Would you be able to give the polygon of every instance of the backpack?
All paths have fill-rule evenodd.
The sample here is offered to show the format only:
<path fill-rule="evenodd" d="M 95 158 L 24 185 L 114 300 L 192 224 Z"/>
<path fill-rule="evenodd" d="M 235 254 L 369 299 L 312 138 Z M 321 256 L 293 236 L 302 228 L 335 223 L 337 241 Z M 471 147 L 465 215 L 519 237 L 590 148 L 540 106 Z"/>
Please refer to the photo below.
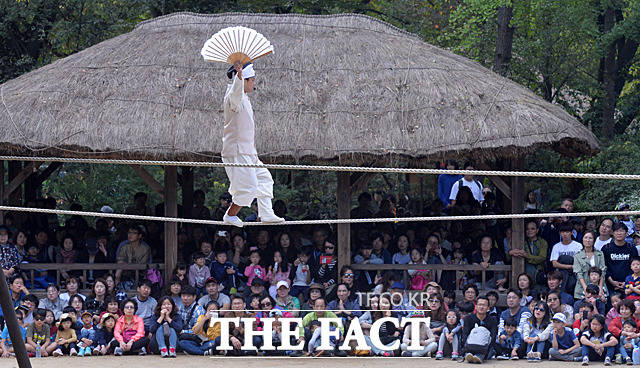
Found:
<path fill-rule="evenodd" d="M 468 335 L 466 343 L 469 345 L 489 346 L 491 341 L 491 333 L 485 326 L 475 326 Z"/>
<path fill-rule="evenodd" d="M 163 278 L 157 263 L 154 268 L 153 266 L 147 268 L 145 278 L 146 280 L 150 281 L 152 285 L 152 289 L 151 294 L 154 298 L 159 299 L 163 285 Z"/>
<path fill-rule="evenodd" d="M 477 185 L 479 190 L 482 192 L 482 186 L 478 180 L 476 179 L 474 179 L 473 182 Z M 463 185 L 463 180 L 462 178 L 458 180 L 458 186 L 459 184 L 458 191 Z"/>

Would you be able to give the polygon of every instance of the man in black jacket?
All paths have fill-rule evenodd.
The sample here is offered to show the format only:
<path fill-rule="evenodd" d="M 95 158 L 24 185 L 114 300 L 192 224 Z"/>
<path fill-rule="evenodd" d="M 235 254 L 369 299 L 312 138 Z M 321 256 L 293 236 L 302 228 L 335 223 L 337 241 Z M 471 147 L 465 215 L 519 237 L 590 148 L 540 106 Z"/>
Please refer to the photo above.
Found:
<path fill-rule="evenodd" d="M 464 325 L 461 339 L 462 353 L 464 353 L 464 360 L 470 363 L 481 364 L 484 360 L 488 359 L 495 343 L 498 330 L 498 321 L 495 317 L 488 315 L 489 302 L 487 296 L 481 296 L 477 298 L 476 310 L 475 314 L 471 314 L 464 318 Z"/>
<path fill-rule="evenodd" d="M 621 222 L 616 222 L 613 227 L 613 240 L 602 248 L 607 269 L 606 274 L 606 280 L 612 287 L 608 290 L 624 292 L 625 279 L 631 272 L 630 268 L 631 262 L 634 257 L 638 257 L 638 251 L 635 246 L 626 242 L 627 230 L 627 226 Z"/>

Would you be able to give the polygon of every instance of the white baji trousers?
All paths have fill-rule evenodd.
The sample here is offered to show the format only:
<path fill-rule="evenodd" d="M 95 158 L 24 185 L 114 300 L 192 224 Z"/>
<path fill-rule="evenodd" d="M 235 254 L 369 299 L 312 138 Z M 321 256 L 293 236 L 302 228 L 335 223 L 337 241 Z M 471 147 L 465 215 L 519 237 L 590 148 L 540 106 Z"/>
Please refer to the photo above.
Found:
<path fill-rule="evenodd" d="M 233 202 L 239 206 L 248 207 L 250 206 L 254 198 L 273 198 L 273 186 L 274 182 L 270 173 L 267 169 L 263 168 L 233 167 L 224 167 L 230 182 L 229 193 L 231 194 Z M 261 164 L 263 164 L 256 155 L 239 155 L 235 156 L 222 156 L 223 163 Z"/>

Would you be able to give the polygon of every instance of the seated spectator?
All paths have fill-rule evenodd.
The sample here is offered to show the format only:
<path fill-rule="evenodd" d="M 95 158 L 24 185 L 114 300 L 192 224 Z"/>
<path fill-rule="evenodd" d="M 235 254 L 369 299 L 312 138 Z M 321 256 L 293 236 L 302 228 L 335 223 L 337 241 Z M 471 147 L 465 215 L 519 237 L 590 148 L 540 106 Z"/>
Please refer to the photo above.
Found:
<path fill-rule="evenodd" d="M 230 300 L 228 296 L 223 293 L 219 292 L 219 285 L 217 280 L 210 276 L 205 282 L 205 287 L 207 294 L 201 297 L 198 302 L 203 308 L 211 301 L 216 301 L 220 307 L 218 309 L 226 310 L 230 308 Z"/>
<path fill-rule="evenodd" d="M 439 336 L 438 349 L 436 356 L 435 357 L 437 361 L 450 356 L 452 360 L 457 360 L 459 357 L 459 340 L 462 329 L 462 325 L 459 312 L 458 311 L 452 308 L 448 310 L 446 317 L 446 322 L 443 328 L 442 334 Z"/>
<path fill-rule="evenodd" d="M 150 295 L 151 291 L 151 282 L 148 280 L 139 281 L 137 289 L 137 295 L 132 299 L 136 301 L 136 315 L 142 318 L 145 326 L 145 330 L 148 333 L 152 333 L 149 329 L 153 323 L 154 317 L 154 311 L 157 305 L 157 301 Z"/>
<path fill-rule="evenodd" d="M 206 261 L 204 253 L 200 252 L 196 252 L 193 256 L 193 264 L 189 268 L 189 284 L 195 288 L 199 295 L 204 293 L 205 286 L 205 282 L 210 276 L 210 268 L 206 265 Z"/>
<path fill-rule="evenodd" d="M 433 293 L 428 295 L 428 303 L 425 315 L 430 318 L 430 330 L 434 335 L 435 337 L 439 339 L 445 325 L 447 312 L 444 303 L 444 299 L 441 294 L 437 293 Z"/>
<path fill-rule="evenodd" d="M 97 349 L 100 355 L 107 355 L 113 352 L 111 351 L 109 343 L 114 339 L 114 335 L 115 325 L 117 320 L 119 316 L 114 314 L 108 313 L 104 313 L 101 317 L 97 332 Z M 92 355 L 98 355 L 97 353 Z"/>
<path fill-rule="evenodd" d="M 91 312 L 86 311 L 81 314 L 82 327 L 79 334 L 77 335 L 78 341 L 77 343 L 78 353 L 79 356 L 91 356 L 94 352 L 98 353 L 93 349 L 97 349 L 97 332 L 93 325 L 93 316 Z"/>
<path fill-rule="evenodd" d="M 436 351 L 438 346 L 435 335 L 432 333 L 430 327 L 423 323 L 419 323 L 419 335 L 418 333 L 419 344 L 422 348 L 422 350 L 418 350 L 410 351 L 409 348 L 413 340 L 412 328 L 413 324 L 408 323 L 405 328 L 404 331 L 401 344 L 402 356 L 407 357 L 415 357 L 430 356 L 432 352 Z M 425 318 L 424 312 L 420 310 L 417 310 L 409 313 L 408 318 Z"/>
<path fill-rule="evenodd" d="M 148 244 L 143 241 L 144 235 L 144 228 L 140 225 L 130 225 L 127 234 L 127 240 L 120 244 L 116 253 L 116 263 L 137 264 L 149 264 L 152 262 L 151 255 L 151 249 Z M 134 277 L 132 273 L 125 273 L 125 279 L 123 280 L 123 271 L 119 269 L 116 270 L 115 281 L 116 285 L 120 285 L 121 281 L 128 281 L 123 286 L 124 289 L 129 289 L 133 286 L 133 282 L 130 278 Z"/>
<path fill-rule="evenodd" d="M 616 359 L 616 364 L 620 364 L 624 361 L 628 365 L 633 365 L 632 356 L 634 347 L 638 346 L 638 343 L 640 343 L 640 339 L 636 332 L 638 327 L 633 319 L 628 319 L 623 324 L 623 329 L 619 338 L 619 342 L 618 349 L 620 353 L 621 360 Z"/>
<path fill-rule="evenodd" d="M 154 213 L 151 208 L 147 204 L 147 194 L 143 192 L 136 192 L 133 198 L 133 205 L 126 208 L 124 213 L 129 214 L 147 216 L 152 216 Z"/>
<path fill-rule="evenodd" d="M 335 287 L 336 280 L 338 275 L 338 261 L 337 256 L 335 253 L 335 245 L 327 241 L 326 240 L 324 247 L 324 252 L 319 255 L 316 260 L 316 263 L 311 265 L 313 271 L 315 271 L 313 277 L 315 282 L 322 283 L 328 296 L 331 293 Z"/>
<path fill-rule="evenodd" d="M 76 321 L 76 316 L 68 313 L 63 313 L 60 318 L 60 320 L 57 325 L 58 329 L 57 330 L 56 337 L 57 349 L 53 351 L 52 355 L 55 357 L 67 354 L 71 356 L 76 356 L 77 354 L 76 346 L 77 338 L 76 330 L 74 328 Z"/>
<path fill-rule="evenodd" d="M 367 242 L 360 245 L 359 253 L 354 258 L 354 264 L 383 264 L 384 260 L 373 254 L 373 249 L 371 244 Z M 377 284 L 376 281 L 377 271 L 373 270 L 367 271 L 359 271 L 354 274 L 355 280 L 350 282 L 356 282 L 358 291 L 366 291 L 370 290 L 371 285 Z M 350 273 L 354 273 L 352 269 Z"/>
<path fill-rule="evenodd" d="M 150 341 L 145 335 L 144 322 L 142 318 L 136 315 L 137 309 L 137 302 L 133 299 L 128 299 L 123 304 L 124 315 L 119 318 L 114 329 L 114 339 L 110 345 L 116 356 L 120 356 L 124 354 L 133 354 L 146 355 L 146 347 Z"/>
<path fill-rule="evenodd" d="M 617 339 L 610 334 L 606 329 L 604 315 L 596 314 L 590 319 L 590 327 L 581 334 L 580 341 L 582 344 L 582 365 L 588 365 L 590 361 L 604 361 L 605 366 L 611 365 L 611 361 L 614 355 L 616 347 L 618 343 Z"/>
<path fill-rule="evenodd" d="M 384 264 L 392 264 L 392 257 L 387 249 L 383 248 L 384 244 L 384 238 L 382 234 L 383 233 L 375 232 L 370 235 L 370 242 L 372 245 L 372 254 L 378 258 L 382 259 Z"/>
<path fill-rule="evenodd" d="M 487 234 L 480 237 L 479 246 L 480 249 L 472 253 L 470 260 L 471 264 L 480 265 L 485 269 L 492 265 L 500 265 L 504 264 L 504 259 L 502 253 L 493 247 L 494 242 L 492 237 Z M 496 289 L 503 290 L 506 285 L 507 281 L 503 274 L 499 272 L 486 271 L 486 287 L 490 289 Z M 482 271 L 475 271 L 476 280 L 481 280 Z M 476 284 L 483 288 L 482 282 L 476 281 Z"/>
<path fill-rule="evenodd" d="M 497 359 L 502 360 L 518 360 L 518 352 L 522 344 L 522 338 L 520 332 L 517 330 L 518 324 L 515 317 L 511 316 L 500 322 L 502 325 L 498 334 L 496 344 L 496 349 Z"/>
<path fill-rule="evenodd" d="M 197 322 L 198 318 L 204 313 L 204 309 L 196 301 L 196 292 L 194 288 L 188 285 L 183 288 L 181 294 L 183 305 L 178 311 L 183 322 L 183 327 L 178 336 L 179 340 L 195 340 L 192 335 L 195 335 L 193 328 Z M 178 344 L 182 348 L 180 341 Z"/>
<path fill-rule="evenodd" d="M 547 294 L 546 300 L 550 310 L 550 313 L 554 316 L 558 313 L 563 313 L 566 317 L 565 324 L 572 325 L 574 316 L 573 310 L 572 306 L 562 303 L 560 297 L 560 293 L 557 291 L 552 291 Z"/>
<path fill-rule="evenodd" d="M 391 286 L 390 290 L 392 302 L 392 310 L 402 317 L 406 317 L 410 311 L 417 309 L 410 304 L 408 299 L 405 293 L 405 285 L 401 282 L 394 282 Z"/>
<path fill-rule="evenodd" d="M 396 245 L 399 251 L 395 253 L 392 258 L 392 264 L 408 264 L 411 260 L 409 249 L 409 240 L 406 234 L 402 234 L 397 237 Z"/>
<path fill-rule="evenodd" d="M 246 285 L 250 287 L 254 278 L 258 278 L 262 280 L 266 280 L 267 274 L 266 270 L 261 265 L 261 255 L 259 249 L 250 249 L 249 259 L 250 263 L 244 270 L 244 276 L 247 278 Z"/>
<path fill-rule="evenodd" d="M 580 305 L 587 303 L 593 305 L 594 309 L 593 314 L 600 314 L 604 315 L 606 311 L 605 308 L 605 304 L 598 298 L 600 290 L 597 285 L 589 284 L 585 290 L 583 298 L 575 302 L 573 308 L 575 313 L 577 313 Z M 579 318 L 579 316 L 574 316 L 574 320 Z"/>
<path fill-rule="evenodd" d="M 606 325 L 609 326 L 612 320 L 615 318 L 620 316 L 619 309 L 620 306 L 622 301 L 622 294 L 618 293 L 614 293 L 611 297 L 610 301 L 611 305 L 611 307 L 607 313 L 606 316 Z"/>
<path fill-rule="evenodd" d="M 321 284 L 315 283 L 309 287 L 308 296 L 305 302 L 301 305 L 300 316 L 304 318 L 304 316 L 312 311 L 315 304 L 315 300 L 319 298 L 325 298 L 324 288 Z"/>
<path fill-rule="evenodd" d="M 631 274 L 625 278 L 625 289 L 626 299 L 636 300 L 640 300 L 640 258 L 634 258 L 631 262 Z"/>
<path fill-rule="evenodd" d="M 487 314 L 489 304 L 486 296 L 479 296 L 477 300 L 475 313 L 467 315 L 463 321 L 463 328 L 461 340 L 462 350 L 466 361 L 470 363 L 481 363 L 489 358 L 489 354 L 494 347 L 497 336 L 498 322 L 496 318 Z"/>
<path fill-rule="evenodd" d="M 181 340 L 181 346 L 188 354 L 209 356 L 213 355 L 217 352 L 215 348 L 220 345 L 221 329 L 220 323 L 215 323 L 211 327 L 210 322 L 211 318 L 216 318 L 219 314 L 219 307 L 216 301 L 211 301 L 207 303 L 205 313 L 199 317 L 197 322 L 194 327 L 194 331 L 199 337 L 204 338 L 204 342 L 200 343 L 190 340 Z"/>
<path fill-rule="evenodd" d="M 229 342 L 234 349 L 227 351 L 227 355 L 243 356 L 244 355 L 257 355 L 256 350 L 242 350 L 241 346 L 244 345 L 245 336 L 243 331 L 247 328 L 252 328 L 254 327 L 245 326 L 241 320 L 240 324 L 230 323 L 229 328 Z M 224 316 L 226 318 L 245 318 L 252 317 L 254 316 L 246 311 L 246 304 L 244 300 L 241 296 L 236 294 L 231 297 L 231 310 L 226 312 Z M 253 346 L 260 348 L 262 341 L 261 337 L 254 336 L 252 340 Z"/>
<path fill-rule="evenodd" d="M 620 317 L 617 317 L 612 320 L 611 324 L 607 326 L 609 331 L 616 338 L 620 338 L 622 331 L 622 327 L 625 321 L 630 320 L 634 320 L 636 326 L 640 326 L 640 321 L 633 316 L 636 311 L 636 307 L 632 300 L 624 299 L 619 308 Z M 636 334 L 638 331 L 636 329 Z"/>
<path fill-rule="evenodd" d="M 478 288 L 475 284 L 471 283 L 467 283 L 469 284 L 464 285 L 462 289 L 463 295 L 463 301 L 466 302 L 470 302 L 474 304 L 475 305 L 476 304 L 476 300 L 479 295 L 479 290 Z"/>
<path fill-rule="evenodd" d="M 300 308 L 300 302 L 298 298 L 291 295 L 289 285 L 287 281 L 283 280 L 277 283 L 276 287 L 276 291 L 277 295 L 275 299 L 276 301 L 276 306 L 283 310 L 289 311 L 294 317 L 298 316 Z"/>
<path fill-rule="evenodd" d="M 71 236 L 65 235 L 62 241 L 62 245 L 56 252 L 55 262 L 61 264 L 70 264 L 77 263 L 80 257 L 80 251 L 75 248 L 74 240 Z M 67 281 L 73 274 L 73 276 L 77 275 L 77 271 L 70 273 L 63 269 L 60 273 L 63 278 Z"/>
<path fill-rule="evenodd" d="M 178 334 L 183 330 L 183 322 L 172 298 L 164 295 L 158 302 L 154 309 L 152 319 L 148 329 L 152 337 L 150 345 L 151 351 L 156 354 L 159 352 L 163 358 L 172 357 L 176 357 L 176 349 L 178 341 Z"/>
<path fill-rule="evenodd" d="M 355 318 L 356 319 L 362 314 L 357 297 L 351 295 L 351 291 L 346 284 L 341 283 L 336 287 L 337 293 L 337 299 L 330 301 L 328 305 L 328 309 L 333 311 L 338 317 L 343 319 L 343 323 L 346 324 Z"/>
<path fill-rule="evenodd" d="M 547 284 L 548 288 L 545 290 L 546 294 L 553 292 L 558 292 L 560 296 L 562 304 L 573 305 L 574 301 L 573 297 L 571 295 L 564 291 L 563 282 L 563 275 L 560 271 L 554 270 L 547 273 Z"/>
<path fill-rule="evenodd" d="M 34 312 L 37 307 L 39 302 L 38 298 L 35 295 L 31 294 L 25 296 L 22 301 L 21 306 L 25 307 L 24 322 L 26 327 L 27 326 L 34 322 L 33 315 Z"/>
<path fill-rule="evenodd" d="M 573 331 L 576 336 L 580 337 L 582 333 L 588 329 L 591 318 L 597 313 L 594 313 L 594 308 L 593 304 L 580 302 L 577 306 L 575 317 L 577 317 L 573 323 Z"/>
<path fill-rule="evenodd" d="M 549 360 L 573 361 L 581 356 L 581 352 L 579 340 L 570 328 L 566 327 L 567 321 L 565 314 L 561 313 L 555 313 L 552 318 L 553 330 L 550 338 L 552 347 L 549 351 Z"/>
<path fill-rule="evenodd" d="M 499 300 L 499 294 L 494 290 L 489 290 L 485 295 L 489 301 L 489 308 L 487 313 L 492 316 L 496 317 L 499 321 L 501 313 L 503 313 L 503 309 L 498 307 L 497 305 Z"/>
<path fill-rule="evenodd" d="M 522 335 L 523 341 L 526 347 L 526 356 L 528 361 L 539 362 L 550 346 L 549 337 L 553 329 L 550 313 L 548 306 L 544 301 L 535 302 L 533 315 L 528 320 L 524 326 Z"/>
<path fill-rule="evenodd" d="M 466 271 L 443 271 L 441 276 L 440 281 L 444 289 L 449 290 L 453 290 L 458 289 L 459 286 L 465 284 L 468 278 Z M 468 262 L 461 247 L 454 247 L 451 253 L 447 257 L 445 263 L 451 265 L 467 265 Z M 461 245 L 457 241 L 454 245 Z M 457 280 L 459 280 L 457 285 L 456 282 Z"/>
<path fill-rule="evenodd" d="M 514 318 L 516 322 L 517 331 L 521 336 L 524 326 L 532 315 L 528 308 L 521 306 L 522 295 L 519 290 L 509 289 L 506 297 L 507 309 L 501 313 L 499 321 L 499 331 L 505 330 L 504 325 L 505 321 L 510 317 Z M 521 347 L 519 343 L 517 347 Z M 509 340 L 513 342 L 516 340 Z"/>
<path fill-rule="evenodd" d="M 99 321 L 99 315 L 106 310 L 106 306 L 105 301 L 107 289 L 106 280 L 99 278 L 94 281 L 90 296 L 86 301 L 87 309 L 91 311 L 96 315 L 98 315 L 98 317 L 95 321 L 97 324 Z"/>
<path fill-rule="evenodd" d="M 574 296 L 577 300 L 584 296 L 584 291 L 588 284 L 594 283 L 591 279 L 592 268 L 595 267 L 600 271 L 600 275 L 604 274 L 606 270 L 604 255 L 601 251 L 594 249 L 594 241 L 595 237 L 594 233 L 587 232 L 582 236 L 583 249 L 574 255 L 573 267 L 573 271 L 577 280 L 575 288 Z M 601 289 L 604 287 L 604 279 L 600 277 L 596 284 L 601 291 L 600 295 L 604 296 L 605 292 Z M 598 312 L 603 314 L 603 311 Z"/>
<path fill-rule="evenodd" d="M 293 269 L 291 264 L 288 260 L 287 253 L 281 250 L 275 250 L 273 258 L 273 263 L 269 265 L 266 278 L 270 285 L 269 289 L 269 293 L 274 299 L 276 295 L 276 286 L 278 282 L 283 280 L 290 281 L 292 277 L 293 272 L 292 271 Z"/>
<path fill-rule="evenodd" d="M 319 298 L 315 300 L 313 312 L 309 313 L 303 318 L 297 343 L 307 340 L 308 342 L 308 352 L 320 355 L 324 353 L 323 351 L 316 351 L 317 347 L 320 346 L 321 336 L 321 330 L 318 322 L 320 318 L 339 318 L 332 312 L 327 310 L 327 304 L 323 298 Z M 343 350 L 341 354 L 337 347 L 339 342 L 332 338 L 331 345 L 334 350 L 323 355 L 330 355 L 334 354 L 345 355 Z M 339 326 L 342 337 L 344 333 L 344 328 Z M 338 326 L 332 324 L 332 328 L 338 328 Z"/>
<path fill-rule="evenodd" d="M 538 295 L 537 291 L 534 291 L 534 281 L 530 274 L 524 272 L 519 274 L 517 280 L 517 285 L 516 289 L 522 293 L 521 305 L 526 306 L 534 299 L 538 299 Z"/>
<path fill-rule="evenodd" d="M 46 313 L 45 309 L 39 309 L 35 313 L 33 322 L 29 324 L 26 330 L 26 335 L 25 346 L 27 351 L 31 353 L 35 353 L 39 345 L 41 352 L 41 357 L 48 357 L 48 350 L 51 343 L 50 334 L 50 326 L 45 323 Z"/>
<path fill-rule="evenodd" d="M 0 225 L 0 266 L 1 266 L 5 276 L 5 278 L 9 278 L 18 272 L 18 268 L 23 258 L 15 247 L 9 241 L 10 236 L 8 227 L 4 225 Z"/>
<path fill-rule="evenodd" d="M 227 255 L 225 249 L 215 249 L 215 261 L 211 265 L 211 276 L 221 283 L 225 292 L 231 294 L 236 291 L 241 287 L 242 282 L 240 278 L 241 273 L 236 266 L 227 260 Z"/>
<path fill-rule="evenodd" d="M 182 302 L 180 294 L 182 289 L 182 284 L 180 280 L 174 277 L 170 281 L 165 291 L 165 295 L 167 295 L 171 297 L 175 304 L 178 309 L 182 306 Z"/>

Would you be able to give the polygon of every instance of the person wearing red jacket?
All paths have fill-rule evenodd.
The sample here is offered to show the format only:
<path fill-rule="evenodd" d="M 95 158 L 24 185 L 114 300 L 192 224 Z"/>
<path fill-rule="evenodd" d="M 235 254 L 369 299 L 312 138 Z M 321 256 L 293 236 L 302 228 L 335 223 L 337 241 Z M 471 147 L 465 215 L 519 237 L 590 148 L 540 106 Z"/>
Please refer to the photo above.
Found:
<path fill-rule="evenodd" d="M 114 330 L 114 340 L 109 346 L 114 350 L 114 355 L 119 356 L 126 354 L 132 354 L 137 353 L 140 355 L 146 355 L 146 347 L 150 340 L 145 336 L 144 323 L 143 319 L 135 314 L 137 310 L 137 302 L 133 299 L 128 299 L 123 304 L 123 309 L 124 315 L 117 320 Z"/>
<path fill-rule="evenodd" d="M 610 333 L 614 335 L 617 338 L 619 338 L 621 334 L 628 334 L 622 331 L 623 322 L 629 319 L 633 319 L 638 327 L 640 324 L 640 320 L 639 320 L 633 316 L 636 310 L 633 300 L 626 299 L 621 302 L 620 308 L 620 316 L 613 319 L 608 327 Z M 636 336 L 630 337 L 631 338 L 638 337 Z M 638 331 L 636 328 L 636 335 Z"/>

